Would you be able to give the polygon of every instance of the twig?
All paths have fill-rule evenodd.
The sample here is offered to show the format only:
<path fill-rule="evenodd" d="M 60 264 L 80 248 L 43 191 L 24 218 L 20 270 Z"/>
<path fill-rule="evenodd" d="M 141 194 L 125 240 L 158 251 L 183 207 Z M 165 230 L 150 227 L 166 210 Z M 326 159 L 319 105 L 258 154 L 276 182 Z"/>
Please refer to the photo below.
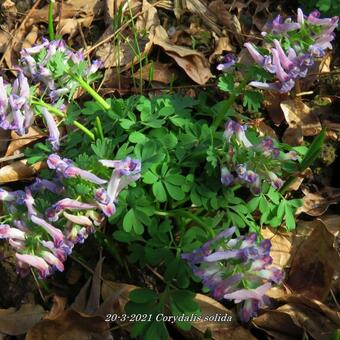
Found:
<path fill-rule="evenodd" d="M 330 292 L 334 301 L 334 302 L 337 307 L 338 311 L 340 311 L 340 306 L 332 289 L 330 289 Z"/>
<path fill-rule="evenodd" d="M 34 272 L 32 268 L 30 269 L 33 277 L 38 289 L 40 295 L 44 303 L 46 303 L 46 300 L 42 292 L 38 281 Z"/>
<path fill-rule="evenodd" d="M 13 36 L 9 41 L 7 45 L 6 44 L 5 52 L 1 58 L 0 61 L 0 66 L 3 62 L 7 51 L 12 49 L 17 33 L 20 31 L 30 17 L 33 12 L 37 7 L 40 4 L 41 0 L 37 0 L 23 20 L 19 26 L 16 30 Z"/>
<path fill-rule="evenodd" d="M 92 52 L 94 50 L 103 44 L 109 41 L 113 38 L 119 33 L 129 26 L 130 22 L 134 20 L 145 13 L 148 9 L 147 10 L 143 10 L 138 12 L 137 14 L 133 16 L 116 31 L 94 45 L 84 52 L 85 57 L 86 56 Z M 153 7 L 157 6 L 157 5 L 160 1 L 155 2 L 157 3 L 152 4 Z"/>
<path fill-rule="evenodd" d="M 4 157 L 0 158 L 0 163 L 5 162 L 12 160 L 19 159 L 19 158 L 23 158 L 25 156 L 24 153 L 20 153 L 20 154 L 9 156 Z"/>

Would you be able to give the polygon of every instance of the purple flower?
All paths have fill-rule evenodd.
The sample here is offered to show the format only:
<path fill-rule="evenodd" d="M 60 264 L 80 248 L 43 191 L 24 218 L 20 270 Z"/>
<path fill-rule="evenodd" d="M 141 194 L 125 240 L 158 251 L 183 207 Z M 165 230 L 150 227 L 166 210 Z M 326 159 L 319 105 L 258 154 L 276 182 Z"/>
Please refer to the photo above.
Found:
<path fill-rule="evenodd" d="M 217 70 L 222 71 L 224 71 L 223 72 L 228 70 L 236 63 L 236 59 L 235 55 L 231 54 L 224 55 L 222 63 L 218 64 L 217 66 Z"/>
<path fill-rule="evenodd" d="M 15 228 L 11 228 L 10 225 L 6 224 L 1 224 L 0 227 L 0 239 L 12 239 L 24 241 L 25 239 L 26 233 L 23 231 L 19 229 Z"/>
<path fill-rule="evenodd" d="M 283 183 L 282 179 L 281 179 L 276 175 L 272 172 L 270 171 L 267 172 L 269 179 L 270 177 L 271 183 L 271 184 L 274 188 L 278 190 L 279 189 L 282 187 Z"/>
<path fill-rule="evenodd" d="M 32 222 L 38 225 L 44 229 L 53 239 L 54 243 L 56 246 L 60 245 L 63 241 L 64 240 L 64 236 L 60 229 L 58 229 L 53 226 L 44 220 L 40 218 L 35 215 L 32 215 L 31 218 Z"/>
<path fill-rule="evenodd" d="M 35 202 L 31 192 L 29 188 L 26 188 L 26 195 L 24 201 L 26 205 L 29 217 L 33 215 L 37 215 L 37 212 L 35 208 L 34 209 L 34 204 Z"/>
<path fill-rule="evenodd" d="M 34 255 L 24 254 L 20 254 L 16 253 L 15 255 L 19 263 L 19 267 L 24 265 L 27 264 L 37 269 L 41 278 L 46 278 L 49 274 L 50 276 L 50 268 L 46 261 L 42 258 L 38 256 Z"/>
<path fill-rule="evenodd" d="M 93 60 L 91 65 L 90 66 L 87 70 L 86 72 L 87 76 L 88 76 L 95 73 L 100 69 L 104 67 L 104 65 L 103 61 L 99 60 Z"/>
<path fill-rule="evenodd" d="M 256 63 L 261 66 L 267 71 L 271 73 L 275 73 L 276 72 L 276 68 L 274 64 L 273 66 L 272 58 L 269 56 L 264 56 L 259 53 L 251 43 L 245 43 L 244 45 L 247 49 L 250 54 Z"/>
<path fill-rule="evenodd" d="M 230 238 L 236 229 L 235 228 L 224 231 L 211 240 L 205 243 L 202 247 L 195 250 L 191 253 L 183 253 L 181 258 L 188 262 L 195 275 L 201 278 L 203 285 L 211 291 L 213 297 L 219 300 L 223 299 L 234 300 L 235 303 L 243 302 L 243 306 L 240 310 L 240 318 L 242 322 L 247 322 L 251 317 L 256 315 L 258 310 L 269 303 L 269 299 L 265 294 L 271 287 L 272 283 L 279 283 L 283 280 L 283 275 L 282 271 L 272 265 L 272 259 L 269 254 L 271 244 L 269 240 L 258 241 L 255 233 L 235 238 Z"/>
<path fill-rule="evenodd" d="M 278 15 L 273 21 L 271 27 L 272 25 L 272 33 L 277 34 L 285 33 L 290 31 L 297 30 L 302 26 L 299 23 L 293 22 L 288 17 L 284 22 L 282 19 L 280 15 Z"/>
<path fill-rule="evenodd" d="M 58 212 L 59 212 L 65 209 L 74 210 L 86 210 L 95 208 L 95 206 L 91 204 L 80 202 L 79 201 L 68 198 L 64 198 L 53 205 L 54 209 Z"/>
<path fill-rule="evenodd" d="M 52 149 L 55 151 L 59 150 L 60 144 L 60 133 L 58 129 L 57 125 L 54 119 L 54 118 L 46 108 L 42 108 L 42 114 L 44 118 L 47 125 L 47 127 L 49 131 L 49 137 L 48 139 L 52 145 Z"/>
<path fill-rule="evenodd" d="M 79 168 L 72 165 L 70 165 L 63 171 L 63 175 L 67 178 L 68 177 L 76 177 L 78 176 L 86 180 L 99 185 L 107 183 L 107 181 L 103 179 L 102 179 L 90 172 Z"/>
<path fill-rule="evenodd" d="M 58 271 L 63 272 L 64 270 L 64 266 L 62 262 L 60 259 L 50 252 L 43 250 L 45 251 L 41 251 L 41 255 L 44 260 L 50 265 L 56 268 L 57 268 Z"/>
<path fill-rule="evenodd" d="M 234 177 L 230 172 L 227 167 L 223 166 L 221 170 L 221 183 L 227 186 L 231 185 L 233 183 L 235 179 Z"/>

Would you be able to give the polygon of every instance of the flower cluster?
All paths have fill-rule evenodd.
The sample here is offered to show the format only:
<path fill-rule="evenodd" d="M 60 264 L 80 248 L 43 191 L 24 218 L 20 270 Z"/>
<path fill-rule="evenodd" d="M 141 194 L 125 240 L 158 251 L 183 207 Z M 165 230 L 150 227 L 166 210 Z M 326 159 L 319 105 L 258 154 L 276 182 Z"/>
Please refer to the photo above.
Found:
<path fill-rule="evenodd" d="M 269 299 L 265 294 L 271 287 L 273 283 L 281 283 L 283 279 L 283 272 L 279 269 L 272 265 L 272 258 L 270 254 L 271 243 L 269 239 L 258 242 L 256 233 L 246 236 L 242 236 L 235 238 L 230 238 L 234 233 L 236 228 L 232 227 L 220 233 L 213 239 L 207 242 L 200 248 L 195 250 L 191 253 L 186 253 L 182 254 L 182 258 L 187 261 L 196 276 L 201 278 L 203 285 L 210 290 L 214 298 L 218 300 L 225 299 L 232 300 L 236 303 L 245 302 L 240 310 L 240 318 L 243 322 L 247 322 L 252 317 L 257 315 L 258 310 L 269 303 Z"/>
<path fill-rule="evenodd" d="M 294 22 L 289 18 L 283 21 L 280 15 L 275 18 L 272 23 L 268 25 L 269 31 L 261 33 L 271 45 L 265 54 L 261 54 L 255 46 L 248 42 L 244 45 L 247 49 L 255 62 L 267 71 L 275 76 L 275 82 L 269 83 L 253 81 L 248 84 L 258 88 L 277 91 L 284 93 L 289 92 L 295 85 L 296 80 L 306 77 L 308 70 L 314 65 L 314 58 L 319 58 L 325 55 L 325 50 L 332 48 L 331 41 L 335 38 L 334 31 L 338 24 L 339 18 L 337 17 L 320 19 L 320 12 L 314 11 L 307 16 L 304 15 L 301 9 L 298 9 L 297 22 Z"/>
<path fill-rule="evenodd" d="M 24 190 L 10 192 L 0 188 L 0 198 L 4 203 L 4 207 L 7 214 L 2 219 L 5 223 L 0 225 L 0 239 L 6 239 L 16 253 L 18 271 L 23 275 L 27 273 L 30 266 L 36 268 L 42 279 L 53 273 L 55 269 L 63 271 L 64 267 L 63 263 L 71 252 L 75 244 L 84 242 L 88 235 L 94 232 L 96 226 L 100 225 L 104 216 L 98 212 L 99 208 L 107 216 L 114 214 L 119 193 L 130 183 L 137 180 L 140 176 L 141 165 L 139 161 L 128 158 L 120 161 L 102 160 L 103 165 L 114 169 L 109 181 L 102 179 L 88 171 L 76 167 L 71 160 L 62 158 L 54 153 L 48 157 L 48 167 L 55 170 L 57 175 L 54 180 L 38 179 Z M 69 178 L 78 178 L 94 185 L 92 198 L 85 202 L 67 197 L 67 187 L 64 182 Z"/>
<path fill-rule="evenodd" d="M 284 181 L 275 174 L 281 171 L 283 161 L 297 160 L 297 155 L 295 151 L 290 151 L 286 153 L 281 152 L 275 145 L 274 141 L 271 137 L 266 137 L 256 144 L 251 143 L 246 135 L 247 126 L 238 123 L 230 119 L 226 124 L 225 128 L 224 137 L 229 148 L 226 157 L 226 162 L 228 166 L 223 166 L 221 170 L 221 180 L 222 184 L 229 186 L 236 183 L 240 183 L 248 187 L 255 194 L 260 194 L 263 181 L 269 182 L 275 189 L 281 188 Z"/>
<path fill-rule="evenodd" d="M 0 127 L 6 130 L 15 130 L 18 135 L 24 135 L 29 127 L 32 123 L 34 118 L 33 112 L 30 106 L 30 89 L 27 79 L 21 71 L 18 76 L 14 81 L 12 86 L 9 84 L 5 84 L 3 78 L 0 76 Z"/>
<path fill-rule="evenodd" d="M 21 67 L 26 76 L 30 78 L 34 84 L 40 84 L 43 91 L 47 90 L 50 99 L 53 103 L 65 95 L 72 95 L 79 85 L 72 77 L 72 75 L 79 75 L 87 79 L 98 71 L 104 64 L 99 60 L 95 60 L 90 64 L 86 61 L 82 52 L 74 52 L 69 49 L 63 40 L 59 40 L 49 41 L 43 38 L 43 42 L 30 48 L 26 48 L 21 51 L 21 60 L 20 58 Z"/>

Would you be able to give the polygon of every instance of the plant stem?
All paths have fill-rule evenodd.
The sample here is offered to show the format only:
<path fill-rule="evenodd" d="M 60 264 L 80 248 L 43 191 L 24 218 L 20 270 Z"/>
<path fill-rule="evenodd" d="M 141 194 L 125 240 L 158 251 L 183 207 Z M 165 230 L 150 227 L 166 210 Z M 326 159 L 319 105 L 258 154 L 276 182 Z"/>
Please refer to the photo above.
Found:
<path fill-rule="evenodd" d="M 248 79 L 245 79 L 241 81 L 241 82 L 238 86 L 231 94 L 226 103 L 226 107 L 225 110 L 220 112 L 217 116 L 215 120 L 212 125 L 213 129 L 216 131 L 218 127 L 219 127 L 221 123 L 225 118 L 225 113 L 227 113 L 237 98 L 243 91 L 245 87 L 248 82 Z"/>
<path fill-rule="evenodd" d="M 66 118 L 66 114 L 60 110 L 47 103 L 46 103 L 41 100 L 37 101 L 35 100 L 31 100 L 31 104 L 33 104 L 37 106 L 45 107 L 49 112 L 54 113 L 54 114 L 63 118 Z M 77 121 L 73 121 L 73 125 L 75 126 L 85 133 L 90 139 L 94 141 L 95 139 L 95 135 L 81 123 Z"/>
<path fill-rule="evenodd" d="M 71 74 L 72 77 L 79 83 L 82 88 L 86 91 L 101 105 L 104 110 L 108 110 L 111 108 L 109 104 L 105 101 L 105 99 L 98 94 L 82 77 L 73 75 Z"/>
<path fill-rule="evenodd" d="M 54 4 L 54 0 L 50 0 L 48 11 L 48 28 L 49 36 L 50 40 L 54 40 L 55 38 L 55 34 L 53 25 L 54 19 L 53 21 Z"/>
<path fill-rule="evenodd" d="M 77 127 L 87 135 L 88 135 L 91 140 L 95 141 L 95 139 L 96 139 L 94 134 L 82 124 L 77 121 L 75 121 L 74 120 L 73 125 Z"/>

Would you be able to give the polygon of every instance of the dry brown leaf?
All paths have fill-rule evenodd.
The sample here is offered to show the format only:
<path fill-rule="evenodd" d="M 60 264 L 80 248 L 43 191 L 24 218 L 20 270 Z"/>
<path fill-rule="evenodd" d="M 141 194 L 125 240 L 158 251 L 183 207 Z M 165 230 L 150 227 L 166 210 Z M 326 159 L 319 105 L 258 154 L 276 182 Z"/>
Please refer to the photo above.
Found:
<path fill-rule="evenodd" d="M 154 62 L 146 65 L 142 67 L 142 69 L 135 72 L 134 77 L 138 79 L 142 79 L 148 81 L 154 81 L 159 82 L 164 84 L 168 84 L 175 79 L 176 79 L 176 74 L 174 69 L 171 69 L 169 64 L 166 64 L 158 62 Z M 152 75 L 152 77 L 150 80 L 150 75 Z"/>
<path fill-rule="evenodd" d="M 223 0 L 214 0 L 209 3 L 208 7 L 209 11 L 209 14 L 214 17 L 217 23 L 218 24 L 225 27 L 229 27 L 230 24 L 232 19 L 232 14 L 228 11 L 227 6 L 224 2 Z"/>
<path fill-rule="evenodd" d="M 287 94 L 276 93 L 272 91 L 265 91 L 264 94 L 264 99 L 263 104 L 265 108 L 268 112 L 270 117 L 273 121 L 275 125 L 279 125 L 283 122 L 285 118 L 281 108 L 280 105 L 281 103 L 289 98 Z M 249 52 L 247 55 L 249 56 Z"/>
<path fill-rule="evenodd" d="M 23 304 L 18 311 L 14 308 L 4 309 L 0 309 L 0 333 L 2 333 L 13 336 L 17 335 L 24 334 L 42 318 L 45 312 L 41 305 Z"/>
<path fill-rule="evenodd" d="M 277 139 L 278 138 L 276 133 L 270 126 L 265 123 L 263 118 L 259 118 L 261 119 L 255 119 L 251 121 L 251 125 L 259 132 L 261 136 L 269 136 L 275 139 Z"/>
<path fill-rule="evenodd" d="M 11 141 L 9 145 L 8 146 L 5 156 L 9 156 L 14 154 L 15 151 L 19 150 L 25 146 L 30 144 L 45 136 L 38 127 L 29 127 L 28 133 L 23 136 L 21 136 L 17 135 L 13 130 L 11 133 Z"/>
<path fill-rule="evenodd" d="M 163 48 L 168 55 L 174 59 L 180 67 L 182 67 L 189 77 L 197 83 L 201 85 L 205 84 L 212 76 L 208 63 L 206 59 L 202 54 L 198 52 L 182 46 L 178 46 L 170 42 L 168 35 L 164 28 L 161 26 L 157 26 L 155 29 L 154 35 L 152 39 L 153 43 Z"/>
<path fill-rule="evenodd" d="M 70 39 L 77 35 L 79 31 L 80 27 L 83 28 L 87 28 L 91 26 L 93 20 L 93 16 L 86 16 L 88 17 L 80 18 L 64 18 L 60 20 L 56 28 L 56 29 L 61 36 L 68 35 L 69 35 L 69 39 Z"/>
<path fill-rule="evenodd" d="M 333 204 L 337 204 L 340 200 L 340 189 L 336 188 L 329 187 L 325 187 L 317 192 L 313 193 L 306 188 L 302 189 L 305 196 L 303 198 L 303 205 L 297 209 L 297 214 L 305 213 L 311 216 L 319 216 L 326 212 L 329 206 Z"/>
<path fill-rule="evenodd" d="M 8 183 L 30 178 L 34 176 L 38 172 L 42 169 L 47 168 L 46 162 L 38 162 L 32 165 L 27 165 L 27 160 L 22 160 L 20 161 L 14 162 L 1 168 L 0 171 L 0 184 Z"/>
<path fill-rule="evenodd" d="M 292 145 L 297 145 L 300 140 L 297 140 L 296 135 L 300 135 L 300 130 L 303 136 L 312 136 L 316 135 L 321 132 L 322 127 L 320 122 L 318 118 L 312 111 L 310 107 L 303 103 L 301 99 L 296 99 L 291 99 L 281 102 L 280 106 L 284 114 L 286 120 L 289 126 L 283 138 L 284 141 Z"/>
<path fill-rule="evenodd" d="M 311 234 L 301 242 L 299 240 L 299 245 L 296 249 L 292 258 L 291 268 L 288 275 L 287 284 L 294 292 L 300 293 L 311 298 L 315 298 L 319 300 L 323 300 L 327 297 L 336 268 L 340 268 L 340 260 L 339 255 L 333 246 L 334 242 L 334 236 L 329 233 L 327 229 L 321 221 L 312 221 L 313 229 Z"/>
<path fill-rule="evenodd" d="M 209 62 L 212 63 L 214 62 L 216 57 L 221 55 L 225 52 L 235 52 L 235 47 L 231 45 L 229 37 L 225 36 L 227 37 L 222 37 L 218 38 L 217 44 L 213 53 L 211 54 L 209 58 Z"/>
<path fill-rule="evenodd" d="M 287 295 L 282 300 L 285 304 L 275 310 L 271 310 L 266 312 L 260 316 L 253 319 L 253 324 L 257 327 L 263 330 L 274 338 L 279 340 L 284 339 L 299 339 L 305 337 L 305 332 L 314 339 L 329 340 L 331 335 L 336 329 L 340 327 L 340 322 L 339 315 L 323 304 L 320 301 L 312 300 L 300 295 Z"/>
<path fill-rule="evenodd" d="M 292 239 L 291 235 L 287 234 L 283 234 L 276 230 L 268 227 L 261 229 L 261 234 L 265 239 L 270 239 L 272 246 L 271 245 L 270 255 L 273 259 L 273 264 L 281 268 L 285 267 L 289 261 L 291 254 L 290 255 L 292 244 Z"/>
<path fill-rule="evenodd" d="M 100 339 L 104 340 L 110 338 L 101 336 L 108 332 L 108 326 L 103 317 L 97 316 L 90 316 L 79 313 L 71 309 L 68 309 L 57 318 L 53 320 L 45 319 L 38 323 L 28 331 L 25 340 L 43 340 L 74 339 L 81 340 Z"/>
<path fill-rule="evenodd" d="M 0 33 L 0 53 L 4 53 L 6 50 L 8 42 L 11 36 L 9 33 L 1 30 Z"/>
<path fill-rule="evenodd" d="M 226 315 L 231 317 L 231 320 L 222 322 L 215 321 L 193 322 L 191 331 L 193 339 L 202 338 L 208 328 L 212 339 L 217 340 L 231 340 L 235 339 L 244 340 L 250 340 L 255 339 L 249 331 L 238 324 L 236 320 L 236 315 L 231 311 L 227 309 L 221 304 L 215 300 L 205 295 L 201 294 L 196 294 L 194 300 L 194 301 L 198 303 L 201 309 L 202 316 L 217 315 Z"/>

